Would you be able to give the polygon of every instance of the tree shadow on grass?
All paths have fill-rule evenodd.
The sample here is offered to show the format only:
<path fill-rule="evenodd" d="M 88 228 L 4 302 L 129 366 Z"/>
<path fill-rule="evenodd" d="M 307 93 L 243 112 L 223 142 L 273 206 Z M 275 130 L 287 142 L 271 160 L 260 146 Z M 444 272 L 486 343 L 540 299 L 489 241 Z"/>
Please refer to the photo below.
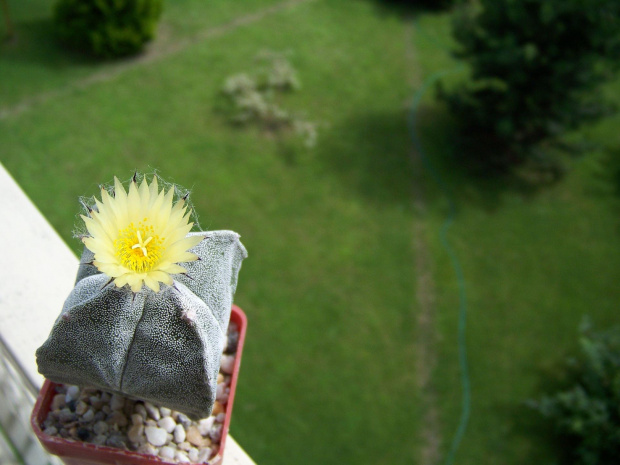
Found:
<path fill-rule="evenodd" d="M 15 22 L 15 36 L 11 41 L 0 43 L 0 60 L 7 61 L 29 63 L 35 63 L 50 69 L 58 70 L 75 66 L 98 66 L 102 61 L 83 53 L 68 48 L 61 43 L 57 36 L 53 22 L 51 18 L 47 18 L 30 21 Z"/>
<path fill-rule="evenodd" d="M 457 204 L 467 204 L 491 212 L 501 208 L 507 196 L 519 196 L 525 199 L 531 199 L 552 183 L 543 182 L 532 173 L 527 174 L 507 171 L 489 171 L 477 163 L 461 146 L 457 122 L 450 116 L 446 107 L 436 102 L 431 105 L 422 105 L 417 109 L 415 130 L 413 137 L 420 149 L 417 153 L 425 170 L 425 174 L 432 180 L 428 190 L 431 196 L 448 193 Z"/>
<path fill-rule="evenodd" d="M 620 197 L 620 146 L 617 147 L 609 148 L 608 147 L 605 162 L 606 171 L 600 176 L 605 180 L 609 179 L 615 194 L 618 197 Z"/>
<path fill-rule="evenodd" d="M 424 13 L 431 12 L 435 13 L 450 10 L 452 1 L 448 0 L 368 0 L 376 5 L 378 12 L 382 14 L 396 14 L 404 18 L 408 19 L 419 14 Z"/>
<path fill-rule="evenodd" d="M 492 212 L 501 207 L 507 195 L 518 195 L 526 198 L 533 197 L 544 186 L 509 175 L 484 176 L 476 173 L 474 168 L 459 150 L 456 124 L 443 106 L 436 104 L 419 107 L 416 117 L 416 131 L 412 132 L 408 120 L 408 112 L 404 110 L 391 113 L 368 114 L 355 117 L 320 134 L 315 156 L 328 169 L 339 176 L 343 185 L 349 186 L 369 202 L 379 205 L 396 204 L 410 207 L 418 185 L 422 185 L 425 199 L 428 204 L 445 201 L 446 195 L 450 195 L 459 206 L 465 204 Z"/>
<path fill-rule="evenodd" d="M 553 455 L 555 459 L 552 463 L 557 464 L 567 464 L 574 463 L 570 453 L 574 445 L 569 439 L 563 438 L 555 434 L 553 422 L 535 409 L 536 403 L 544 396 L 553 394 L 575 384 L 575 377 L 567 368 L 566 358 L 554 358 L 554 361 L 533 369 L 539 381 L 533 389 L 536 394 L 532 397 L 516 404 L 502 405 L 498 406 L 498 410 L 503 411 L 509 420 L 509 432 L 511 436 L 524 438 L 535 445 L 527 463 L 542 463 L 536 450 L 544 451 L 548 455 Z"/>
<path fill-rule="evenodd" d="M 318 144 L 313 155 L 322 166 L 339 177 L 341 184 L 357 192 L 366 201 L 377 205 L 396 204 L 406 206 L 410 204 L 412 183 L 414 178 L 413 166 L 410 155 L 410 144 L 406 124 L 406 116 L 404 112 L 384 113 L 360 115 L 346 121 L 339 125 L 333 126 L 319 134 Z"/>
<path fill-rule="evenodd" d="M 567 441 L 555 436 L 551 422 L 533 409 L 524 401 L 513 404 L 504 404 L 496 405 L 495 409 L 505 418 L 505 435 L 522 445 L 519 449 L 521 463 L 537 463 L 559 465 L 568 465 L 571 461 L 567 451 L 570 445 Z"/>

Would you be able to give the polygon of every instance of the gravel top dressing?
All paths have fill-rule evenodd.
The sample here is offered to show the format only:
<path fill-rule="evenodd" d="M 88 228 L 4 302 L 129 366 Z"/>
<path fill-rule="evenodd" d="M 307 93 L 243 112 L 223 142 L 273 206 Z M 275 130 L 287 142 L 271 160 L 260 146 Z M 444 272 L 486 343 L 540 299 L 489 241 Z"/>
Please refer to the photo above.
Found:
<path fill-rule="evenodd" d="M 231 321 L 227 334 L 227 343 L 222 355 L 217 387 L 216 401 L 211 416 L 197 421 L 192 421 L 186 415 L 167 408 L 90 388 L 82 388 L 70 385 L 59 385 L 48 415 L 42 426 L 44 433 L 52 436 L 133 451 L 159 457 L 167 462 L 180 463 L 206 463 L 218 453 L 226 411 L 239 334 L 238 326 Z"/>

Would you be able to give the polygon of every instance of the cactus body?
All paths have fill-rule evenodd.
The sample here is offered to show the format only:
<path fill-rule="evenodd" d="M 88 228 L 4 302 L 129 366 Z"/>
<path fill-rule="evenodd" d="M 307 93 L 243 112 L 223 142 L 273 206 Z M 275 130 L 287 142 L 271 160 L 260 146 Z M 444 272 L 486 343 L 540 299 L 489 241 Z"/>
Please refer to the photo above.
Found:
<path fill-rule="evenodd" d="M 198 261 L 184 263 L 188 275 L 175 275 L 174 284 L 156 293 L 144 286 L 140 292 L 134 294 L 127 285 L 119 289 L 90 263 L 94 255 L 85 247 L 82 257 L 75 286 L 67 299 L 47 341 L 36 351 L 39 373 L 55 382 L 93 387 L 148 401 L 180 411 L 195 419 L 209 416 L 215 399 L 217 377 L 240 266 L 247 253 L 237 234 L 231 231 L 190 233 L 204 235 L 204 239 L 190 251 L 200 256 Z"/>

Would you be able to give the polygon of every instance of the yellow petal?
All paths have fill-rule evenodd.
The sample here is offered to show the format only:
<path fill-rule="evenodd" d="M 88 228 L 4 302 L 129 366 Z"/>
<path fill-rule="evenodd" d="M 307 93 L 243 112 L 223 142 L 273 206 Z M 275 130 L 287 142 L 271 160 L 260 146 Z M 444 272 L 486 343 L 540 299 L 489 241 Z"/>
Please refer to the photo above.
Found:
<path fill-rule="evenodd" d="M 158 281 L 150 276 L 150 274 L 148 274 L 144 277 L 144 281 L 147 286 L 155 292 L 159 292 L 160 288 Z"/>
<path fill-rule="evenodd" d="M 169 274 L 180 274 L 188 272 L 185 268 L 177 264 L 166 262 L 168 263 L 161 264 L 158 266 L 158 270 Z"/>
<path fill-rule="evenodd" d="M 134 292 L 138 292 L 141 290 L 143 281 L 144 280 L 144 276 L 140 274 L 135 274 L 128 273 L 126 276 L 127 282 L 130 286 L 132 291 Z"/>
<path fill-rule="evenodd" d="M 122 287 L 129 282 L 126 274 L 115 278 L 115 280 L 114 281 L 117 287 Z"/>
<path fill-rule="evenodd" d="M 115 186 L 114 191 L 114 199 L 119 202 L 125 200 L 126 200 L 127 195 L 125 190 L 123 186 L 116 176 L 114 179 Z"/>
<path fill-rule="evenodd" d="M 127 199 L 127 207 L 129 216 L 131 221 L 141 221 L 141 208 L 140 195 L 136 184 L 133 180 L 130 184 L 129 191 Z"/>
<path fill-rule="evenodd" d="M 189 261 L 181 259 L 182 254 L 187 253 L 188 249 L 191 249 L 197 242 L 195 241 L 187 242 L 188 237 L 171 245 L 167 247 L 163 256 L 162 255 L 162 260 L 168 261 L 172 263 L 177 263 L 185 261 Z M 195 260 L 194 257 L 191 261 Z M 191 239 L 195 239 L 192 236 Z M 191 255 L 196 255 L 192 253 Z"/>
<path fill-rule="evenodd" d="M 141 203 L 141 211 L 148 211 L 149 206 L 151 202 L 150 201 L 150 191 L 149 186 L 146 180 L 146 177 L 144 177 L 141 183 L 139 188 L 139 192 Z"/>
<path fill-rule="evenodd" d="M 169 274 L 162 271 L 153 271 L 147 274 L 147 276 L 155 280 L 163 283 L 168 285 L 172 285 L 173 284 L 173 280 L 171 276 Z"/>
<path fill-rule="evenodd" d="M 158 187 L 158 185 L 157 176 L 153 174 L 153 178 L 152 181 L 150 185 L 150 196 L 153 202 L 158 195 L 159 192 Z"/>

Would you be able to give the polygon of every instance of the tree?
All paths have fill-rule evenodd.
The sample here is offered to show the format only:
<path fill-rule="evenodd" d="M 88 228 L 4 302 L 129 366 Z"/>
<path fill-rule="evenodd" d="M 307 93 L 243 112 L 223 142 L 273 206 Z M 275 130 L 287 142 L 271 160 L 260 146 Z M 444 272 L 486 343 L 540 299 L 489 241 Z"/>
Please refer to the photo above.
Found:
<path fill-rule="evenodd" d="M 602 105 L 593 98 L 592 92 L 600 83 L 609 78 L 620 62 L 620 2 L 616 0 L 479 0 L 479 6 L 466 8 L 458 14 L 454 23 L 454 35 L 459 44 L 456 54 L 471 66 L 471 80 L 450 93 L 442 93 L 460 124 L 465 154 L 489 167 L 507 168 L 541 155 L 542 145 L 557 142 L 562 133 L 604 113 Z"/>

